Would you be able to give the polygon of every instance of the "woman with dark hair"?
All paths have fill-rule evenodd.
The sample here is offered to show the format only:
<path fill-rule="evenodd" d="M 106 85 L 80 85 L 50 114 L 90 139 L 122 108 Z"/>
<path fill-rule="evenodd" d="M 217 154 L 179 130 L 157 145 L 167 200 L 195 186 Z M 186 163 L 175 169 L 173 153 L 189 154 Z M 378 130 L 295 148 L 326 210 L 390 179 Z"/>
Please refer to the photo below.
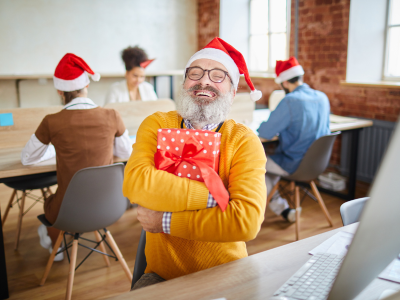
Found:
<path fill-rule="evenodd" d="M 118 102 L 141 101 L 149 101 L 158 99 L 153 86 L 149 83 L 145 81 L 145 68 L 154 60 L 149 60 L 145 51 L 137 46 L 133 47 L 129 47 L 123 50 L 121 55 L 124 62 L 126 71 L 125 76 L 125 80 L 114 83 L 111 87 L 106 97 L 105 104 Z"/>

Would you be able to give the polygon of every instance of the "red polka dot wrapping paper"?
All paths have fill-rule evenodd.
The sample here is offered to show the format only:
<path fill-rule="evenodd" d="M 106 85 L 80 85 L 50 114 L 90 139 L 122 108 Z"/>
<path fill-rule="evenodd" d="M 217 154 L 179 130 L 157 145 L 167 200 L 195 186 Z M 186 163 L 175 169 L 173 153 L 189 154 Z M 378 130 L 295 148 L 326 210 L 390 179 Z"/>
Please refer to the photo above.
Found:
<path fill-rule="evenodd" d="M 193 136 L 204 148 L 195 158 L 206 158 L 208 162 L 207 165 L 214 169 L 217 174 L 218 172 L 220 147 L 221 139 L 221 133 L 204 130 L 182 129 L 158 129 L 157 147 L 157 151 L 163 150 L 178 156 L 182 156 L 182 153 L 185 143 Z M 183 161 L 178 166 L 174 174 L 178 176 L 204 182 L 198 167 L 190 163 Z"/>

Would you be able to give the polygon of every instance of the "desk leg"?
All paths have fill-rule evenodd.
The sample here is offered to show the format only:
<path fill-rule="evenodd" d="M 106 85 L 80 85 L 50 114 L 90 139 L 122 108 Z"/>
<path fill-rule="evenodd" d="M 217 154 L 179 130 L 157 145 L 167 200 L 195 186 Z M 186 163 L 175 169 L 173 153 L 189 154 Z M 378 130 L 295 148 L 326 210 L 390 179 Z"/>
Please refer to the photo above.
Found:
<path fill-rule="evenodd" d="M 168 76 L 170 77 L 170 99 L 173 99 L 173 77 L 172 75 Z"/>
<path fill-rule="evenodd" d="M 157 76 L 154 76 L 153 79 L 153 84 L 155 93 L 158 95 L 157 92 Z"/>
<path fill-rule="evenodd" d="M 0 222 L 0 299 L 8 299 L 9 297 L 8 284 L 7 273 L 5 256 L 4 241 L 3 237 L 2 224 L 1 219 Z M 0 220 L 1 218 L 1 210 L 0 212 Z"/>

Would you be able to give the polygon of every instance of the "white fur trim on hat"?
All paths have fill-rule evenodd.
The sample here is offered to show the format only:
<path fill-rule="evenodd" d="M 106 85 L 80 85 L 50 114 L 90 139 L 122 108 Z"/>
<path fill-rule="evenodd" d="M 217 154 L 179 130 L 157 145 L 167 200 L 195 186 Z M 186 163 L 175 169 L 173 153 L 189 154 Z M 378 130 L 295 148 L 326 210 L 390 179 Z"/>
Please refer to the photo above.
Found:
<path fill-rule="evenodd" d="M 255 101 L 259 101 L 257 100 L 261 99 L 262 95 L 262 92 L 258 90 L 255 90 L 250 92 L 250 96 L 251 100 Z"/>
<path fill-rule="evenodd" d="M 236 90 L 238 86 L 240 76 L 238 67 L 230 56 L 223 51 L 218 49 L 212 48 L 204 48 L 193 55 L 189 60 L 185 68 L 185 71 L 195 60 L 202 59 L 208 59 L 216 61 L 224 65 L 227 70 Z"/>
<path fill-rule="evenodd" d="M 95 81 L 99 81 L 101 77 L 99 73 L 93 73 L 95 74 L 91 75 L 92 80 Z"/>
<path fill-rule="evenodd" d="M 53 76 L 54 85 L 57 90 L 68 92 L 79 90 L 87 86 L 90 82 L 87 72 L 83 72 L 80 76 L 72 80 L 64 80 Z"/>
<path fill-rule="evenodd" d="M 301 65 L 298 65 L 281 72 L 279 75 L 275 80 L 275 82 L 279 84 L 294 77 L 304 75 L 304 71 Z"/>

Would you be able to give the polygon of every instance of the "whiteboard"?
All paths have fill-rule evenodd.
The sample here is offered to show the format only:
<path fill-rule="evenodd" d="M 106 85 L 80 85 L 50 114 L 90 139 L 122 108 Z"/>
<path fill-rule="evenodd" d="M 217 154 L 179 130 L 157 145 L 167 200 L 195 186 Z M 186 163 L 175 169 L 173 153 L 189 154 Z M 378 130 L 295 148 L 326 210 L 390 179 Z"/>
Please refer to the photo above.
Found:
<path fill-rule="evenodd" d="M 146 50 L 150 58 L 157 58 L 148 68 L 149 71 L 158 71 L 178 69 L 183 69 L 189 59 L 197 49 L 197 0 L 32 0 L 0 0 L 0 75 L 41 74 L 53 74 L 57 64 L 65 53 L 70 52 L 82 57 L 94 71 L 103 74 L 124 73 L 125 69 L 120 56 L 121 50 L 128 46 L 138 45 Z"/>

